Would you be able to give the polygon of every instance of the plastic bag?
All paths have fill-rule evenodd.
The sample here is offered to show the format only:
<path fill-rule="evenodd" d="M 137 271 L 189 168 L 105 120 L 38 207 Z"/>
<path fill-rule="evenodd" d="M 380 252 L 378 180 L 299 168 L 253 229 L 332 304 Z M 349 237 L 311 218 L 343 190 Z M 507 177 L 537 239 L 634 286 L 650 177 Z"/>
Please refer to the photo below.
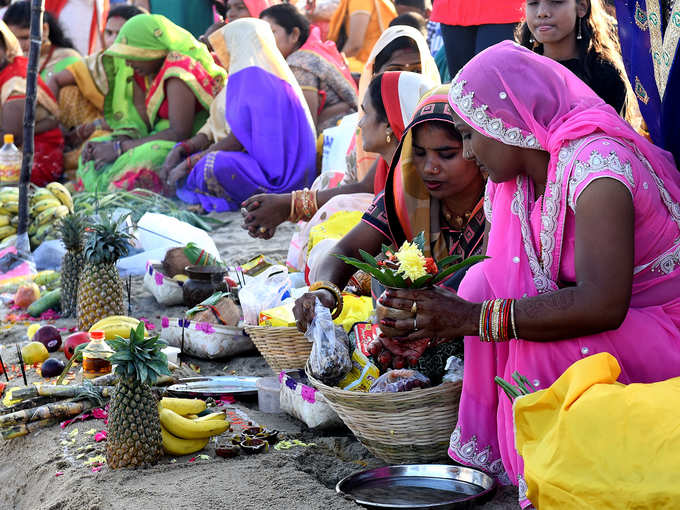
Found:
<path fill-rule="evenodd" d="M 335 326 L 331 318 L 330 310 L 324 306 L 316 298 L 315 303 L 315 315 L 304 336 L 314 343 L 309 357 L 309 367 L 313 375 L 323 383 L 333 387 L 353 368 L 348 347 L 348 338 L 343 328 L 339 326 Z"/>
<path fill-rule="evenodd" d="M 409 391 L 416 388 L 426 388 L 431 386 L 430 380 L 418 371 L 406 369 L 391 370 L 380 376 L 371 387 L 369 393 L 394 392 L 402 392 Z"/>
<path fill-rule="evenodd" d="M 346 155 L 358 125 L 358 113 L 354 113 L 343 118 L 338 126 L 328 128 L 323 131 L 323 142 L 322 172 L 337 171 L 341 171 L 346 174 L 347 168 Z"/>
<path fill-rule="evenodd" d="M 244 317 L 244 323 L 252 325 L 258 325 L 259 321 L 259 315 L 261 311 L 280 306 L 284 299 L 290 297 L 291 282 L 286 268 L 282 266 L 271 266 L 258 276 L 247 282 L 245 286 L 239 291 L 239 299 L 242 309 Z"/>
<path fill-rule="evenodd" d="M 447 359 L 446 368 L 445 366 L 446 373 L 443 377 L 443 382 L 460 382 L 463 380 L 464 368 L 464 362 L 459 358 L 455 356 L 452 356 Z"/>

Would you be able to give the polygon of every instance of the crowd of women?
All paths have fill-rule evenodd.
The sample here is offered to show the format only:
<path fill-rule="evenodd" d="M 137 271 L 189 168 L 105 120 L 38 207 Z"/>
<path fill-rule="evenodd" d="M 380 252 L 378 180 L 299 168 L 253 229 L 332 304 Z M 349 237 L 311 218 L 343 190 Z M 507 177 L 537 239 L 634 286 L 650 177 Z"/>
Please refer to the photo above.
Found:
<path fill-rule="evenodd" d="M 301 331 L 312 321 L 316 299 L 331 310 L 341 305 L 334 289 L 349 287 L 374 296 L 381 325 L 397 333 L 379 337 L 388 365 L 412 364 L 436 379 L 450 353 L 464 352 L 465 376 L 458 418 L 448 452 L 455 461 L 482 469 L 503 483 L 519 485 L 520 505 L 528 506 L 522 459 L 515 450 L 512 406 L 493 382 L 521 371 L 536 388 L 547 388 L 576 360 L 605 351 L 615 356 L 621 367 L 620 383 L 653 382 L 680 375 L 680 187 L 677 101 L 675 53 L 680 33 L 680 2 L 614 1 L 616 9 L 600 0 L 464 2 L 436 0 L 426 32 L 423 17 L 430 13 L 429 1 L 341 0 L 325 18 L 309 1 L 305 11 L 290 3 L 269 4 L 267 0 L 215 1 L 219 18 L 198 38 L 160 14 L 150 14 L 132 5 L 115 5 L 108 14 L 101 51 L 81 58 L 52 15 L 46 15 L 40 59 L 34 183 L 59 179 L 63 168 L 76 189 L 105 190 L 145 188 L 175 196 L 208 212 L 241 210 L 244 228 L 253 236 L 269 239 L 286 220 L 300 224 L 289 249 L 288 263 L 318 288 L 296 300 L 295 315 Z M 335 256 L 379 253 L 383 244 L 397 246 L 424 233 L 426 257 L 486 255 L 487 259 L 432 290 L 383 290 Z M 3 130 L 20 141 L 27 61 L 28 1 L 11 3 L 0 23 L 0 98 Z M 319 174 L 328 141 L 344 144 L 345 165 Z M 344 139 L 324 135 L 339 126 L 351 126 Z"/>

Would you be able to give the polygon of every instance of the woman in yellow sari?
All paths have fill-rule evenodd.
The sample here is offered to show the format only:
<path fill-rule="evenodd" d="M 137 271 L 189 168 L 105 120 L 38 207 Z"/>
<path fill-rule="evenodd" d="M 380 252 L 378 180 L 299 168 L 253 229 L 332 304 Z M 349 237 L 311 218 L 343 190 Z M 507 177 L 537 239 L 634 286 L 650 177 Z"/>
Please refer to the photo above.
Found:
<path fill-rule="evenodd" d="M 86 190 L 129 189 L 142 186 L 160 192 L 163 185 L 157 174 L 167 155 L 176 143 L 190 137 L 204 124 L 214 98 L 223 86 L 226 75 L 224 70 L 216 65 L 207 49 L 185 30 L 175 25 L 163 16 L 143 14 L 134 17 L 125 23 L 115 42 L 105 53 L 105 57 L 114 57 L 103 66 L 110 83 L 114 84 L 106 96 L 104 106 L 106 122 L 114 130 L 112 135 L 87 144 L 83 150 L 77 176 Z M 119 66 L 121 61 L 128 65 Z"/>
<path fill-rule="evenodd" d="M 330 22 L 328 40 L 334 41 L 339 49 L 348 59 L 351 72 L 360 72 L 367 61 L 372 49 L 389 24 L 398 15 L 391 0 L 341 0 L 339 5 Z"/>

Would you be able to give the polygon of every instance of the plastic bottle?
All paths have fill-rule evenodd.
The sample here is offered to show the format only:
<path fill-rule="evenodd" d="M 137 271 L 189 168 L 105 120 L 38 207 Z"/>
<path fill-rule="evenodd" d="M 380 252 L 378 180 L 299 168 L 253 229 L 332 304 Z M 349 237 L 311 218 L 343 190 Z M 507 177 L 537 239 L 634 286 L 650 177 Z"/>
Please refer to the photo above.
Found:
<path fill-rule="evenodd" d="M 14 136 L 11 134 L 4 134 L 4 144 L 0 150 L 0 185 L 5 186 L 18 185 L 20 178 L 20 174 L 22 162 L 22 153 L 14 144 Z"/>
<path fill-rule="evenodd" d="M 82 365 L 84 377 L 90 379 L 109 374 L 112 370 L 112 366 L 109 360 L 114 351 L 106 344 L 104 331 L 91 331 L 90 336 L 91 340 L 83 350 L 83 361 Z"/>

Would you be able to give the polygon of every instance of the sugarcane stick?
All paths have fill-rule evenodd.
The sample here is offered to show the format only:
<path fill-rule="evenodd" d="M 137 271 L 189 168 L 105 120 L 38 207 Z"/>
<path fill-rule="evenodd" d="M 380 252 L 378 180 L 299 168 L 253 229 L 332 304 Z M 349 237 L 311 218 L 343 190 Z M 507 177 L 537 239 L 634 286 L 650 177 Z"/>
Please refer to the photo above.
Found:
<path fill-rule="evenodd" d="M 23 139 L 22 147 L 23 155 L 19 186 L 17 238 L 16 246 L 17 252 L 30 258 L 30 247 L 27 232 L 29 218 L 28 213 L 28 186 L 33 166 L 34 150 L 35 114 L 37 97 L 38 65 L 42 39 L 44 0 L 31 0 L 30 45 L 26 82 L 25 106 L 23 124 Z"/>
<path fill-rule="evenodd" d="M 33 386 L 17 389 L 12 392 L 12 400 L 22 400 L 39 396 L 48 397 L 62 398 L 62 399 L 75 397 L 86 388 L 81 385 L 66 386 L 62 385 L 42 385 L 40 386 Z M 114 390 L 114 386 L 100 386 L 92 389 L 104 397 L 110 398 Z"/>
<path fill-rule="evenodd" d="M 60 402 L 48 404 L 35 408 L 15 412 L 0 417 L 0 428 L 3 428 L 15 425 L 28 423 L 48 419 L 62 419 L 69 418 L 96 407 L 98 405 L 88 400 L 84 400 L 76 402 Z"/>
<path fill-rule="evenodd" d="M 0 436 L 5 440 L 10 440 L 15 438 L 24 436 L 39 429 L 54 425 L 59 421 L 55 419 L 47 419 L 25 424 L 21 424 L 13 426 L 12 427 L 0 430 Z"/>
<path fill-rule="evenodd" d="M 10 407 L 6 408 L 0 409 L 0 415 L 12 413 L 21 410 L 29 409 L 40 406 L 50 403 L 55 402 L 58 400 L 50 397 L 34 397 L 15 404 Z"/>

